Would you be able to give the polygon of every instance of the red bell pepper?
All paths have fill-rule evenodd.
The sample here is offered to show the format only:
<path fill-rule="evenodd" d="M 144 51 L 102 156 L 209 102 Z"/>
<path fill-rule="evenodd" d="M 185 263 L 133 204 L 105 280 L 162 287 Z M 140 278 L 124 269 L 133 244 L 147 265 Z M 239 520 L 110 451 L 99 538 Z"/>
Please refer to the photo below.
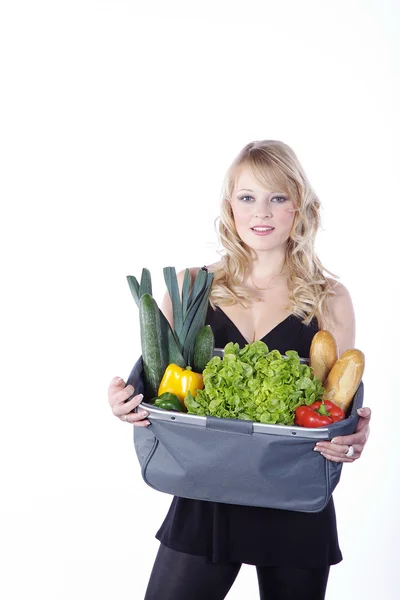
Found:
<path fill-rule="evenodd" d="M 345 419 L 345 414 L 343 410 L 332 402 L 328 400 L 315 402 L 309 406 L 303 405 L 297 408 L 295 412 L 295 424 L 301 426 L 315 428 L 329 425 L 334 422 L 335 422 Z"/>

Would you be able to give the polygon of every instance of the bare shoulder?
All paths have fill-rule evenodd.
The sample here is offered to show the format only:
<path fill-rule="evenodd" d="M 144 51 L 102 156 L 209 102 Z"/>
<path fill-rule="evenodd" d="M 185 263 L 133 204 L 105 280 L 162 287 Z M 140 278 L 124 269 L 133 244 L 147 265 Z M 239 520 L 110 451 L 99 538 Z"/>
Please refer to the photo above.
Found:
<path fill-rule="evenodd" d="M 349 291 L 345 285 L 335 279 L 327 278 L 333 294 L 328 297 L 327 305 L 332 323 L 329 328 L 335 337 L 338 343 L 340 354 L 349 348 L 353 348 L 355 343 L 355 317 L 352 299 Z M 326 323 L 322 319 L 321 328 L 327 328 Z"/>
<path fill-rule="evenodd" d="M 330 288 L 334 293 L 334 294 L 329 297 L 329 304 L 332 311 L 335 307 L 344 308 L 351 305 L 352 307 L 352 302 L 349 290 L 347 288 L 344 284 L 336 280 L 331 278 L 327 278 Z"/>
<path fill-rule="evenodd" d="M 333 290 L 338 293 L 349 293 L 348 290 L 344 284 L 337 280 L 329 277 L 326 278 L 326 279 Z"/>

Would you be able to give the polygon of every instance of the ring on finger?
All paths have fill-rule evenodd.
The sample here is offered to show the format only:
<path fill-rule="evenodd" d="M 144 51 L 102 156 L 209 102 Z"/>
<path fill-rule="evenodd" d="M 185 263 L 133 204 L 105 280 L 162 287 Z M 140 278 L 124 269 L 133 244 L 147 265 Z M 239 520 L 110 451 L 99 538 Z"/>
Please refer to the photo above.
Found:
<path fill-rule="evenodd" d="M 124 419 L 127 423 L 128 421 L 127 416 L 129 415 L 125 414 L 125 417 Z"/>
<path fill-rule="evenodd" d="M 345 454 L 346 457 L 351 458 L 354 454 L 354 447 L 351 445 L 350 444 L 348 450 Z"/>

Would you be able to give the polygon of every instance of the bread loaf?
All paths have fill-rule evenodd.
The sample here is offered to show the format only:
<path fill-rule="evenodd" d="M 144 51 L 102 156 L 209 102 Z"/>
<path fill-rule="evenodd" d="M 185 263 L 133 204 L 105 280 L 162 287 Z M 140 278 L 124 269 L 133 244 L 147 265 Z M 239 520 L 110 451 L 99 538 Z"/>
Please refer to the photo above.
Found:
<path fill-rule="evenodd" d="M 310 364 L 315 374 L 320 380 L 324 384 L 328 375 L 338 358 L 338 352 L 336 340 L 330 332 L 326 330 L 321 330 L 315 334 L 312 340 L 310 351 Z"/>
<path fill-rule="evenodd" d="M 324 385 L 327 397 L 346 412 L 350 405 L 360 383 L 365 367 L 365 356 L 360 350 L 354 349 L 350 349 L 343 353 L 333 366 Z"/>

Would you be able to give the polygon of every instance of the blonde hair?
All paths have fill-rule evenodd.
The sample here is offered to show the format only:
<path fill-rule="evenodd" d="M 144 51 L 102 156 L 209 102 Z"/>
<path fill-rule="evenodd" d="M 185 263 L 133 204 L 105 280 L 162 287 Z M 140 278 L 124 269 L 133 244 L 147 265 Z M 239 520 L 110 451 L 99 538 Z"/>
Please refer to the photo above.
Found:
<path fill-rule="evenodd" d="M 314 317 L 329 324 L 331 319 L 327 303 L 328 296 L 333 295 L 332 286 L 325 276 L 324 270 L 335 277 L 335 275 L 323 267 L 315 252 L 315 238 L 320 225 L 320 201 L 313 190 L 297 157 L 291 148 L 282 142 L 278 141 L 263 140 L 252 142 L 246 145 L 230 165 L 223 182 L 221 208 L 219 220 L 219 236 L 223 249 L 220 262 L 213 268 L 214 280 L 210 296 L 212 307 L 240 303 L 246 307 L 257 298 L 243 285 L 244 278 L 251 265 L 252 259 L 252 250 L 242 241 L 237 232 L 230 202 L 234 189 L 239 169 L 244 166 L 249 167 L 260 184 L 267 189 L 283 189 L 287 192 L 295 207 L 295 215 L 292 229 L 286 246 L 285 265 L 289 287 L 289 310 L 302 319 L 303 323 L 309 324 Z"/>

